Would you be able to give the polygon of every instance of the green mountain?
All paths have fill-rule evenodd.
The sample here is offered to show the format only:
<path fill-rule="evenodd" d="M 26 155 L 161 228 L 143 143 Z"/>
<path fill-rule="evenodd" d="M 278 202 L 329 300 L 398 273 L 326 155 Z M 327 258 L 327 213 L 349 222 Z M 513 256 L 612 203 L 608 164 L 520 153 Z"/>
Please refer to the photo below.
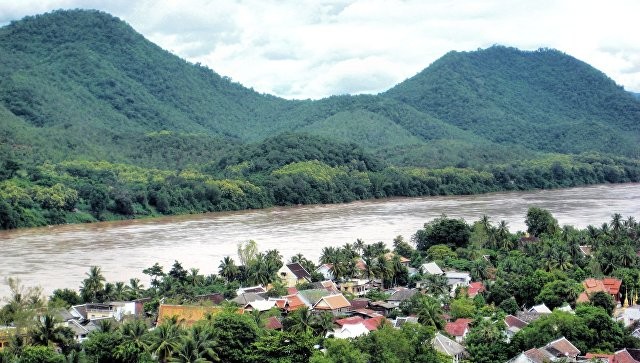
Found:
<path fill-rule="evenodd" d="M 640 181 L 640 103 L 605 75 L 586 64 L 556 50 L 523 51 L 497 46 L 474 52 L 450 52 L 420 73 L 379 95 L 335 96 L 320 100 L 293 101 L 258 93 L 198 64 L 192 64 L 156 46 L 119 19 L 100 11 L 70 10 L 28 17 L 0 28 L 0 159 L 5 162 L 0 174 L 0 219 L 2 228 L 151 215 L 265 207 L 276 204 L 328 203 L 383 196 L 474 193 L 508 189 L 546 188 L 604 182 Z"/>

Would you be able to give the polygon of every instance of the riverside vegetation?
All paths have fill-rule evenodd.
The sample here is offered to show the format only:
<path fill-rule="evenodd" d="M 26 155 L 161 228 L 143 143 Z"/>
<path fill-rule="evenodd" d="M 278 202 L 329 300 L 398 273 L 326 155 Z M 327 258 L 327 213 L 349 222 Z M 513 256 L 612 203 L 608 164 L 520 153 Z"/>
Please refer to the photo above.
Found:
<path fill-rule="evenodd" d="M 596 69 L 557 50 L 545 49 L 529 52 L 498 46 L 472 52 L 450 52 L 413 77 L 378 95 L 335 96 L 320 100 L 286 100 L 252 91 L 201 65 L 189 63 L 152 44 L 121 20 L 99 11 L 61 11 L 25 18 L 0 28 L 0 228 L 5 229 L 45 225 L 298 204 L 343 202 L 380 197 L 483 193 L 492 191 L 566 187 L 590 184 L 640 181 L 640 102 Z"/>
<path fill-rule="evenodd" d="M 639 348 L 640 341 L 630 334 L 637 326 L 626 328 L 611 318 L 616 305 L 609 294 L 593 293 L 588 303 L 575 303 L 582 288 L 581 281 L 589 277 L 614 276 L 621 280 L 622 304 L 637 304 L 640 291 L 640 270 L 637 252 L 640 248 L 640 224 L 633 218 L 614 214 L 609 222 L 579 230 L 569 226 L 560 227 L 549 211 L 533 207 L 526 214 L 527 239 L 523 232 L 511 233 L 504 221 L 494 223 L 486 216 L 471 224 L 444 216 L 427 223 L 406 242 L 400 235 L 393 242 L 393 253 L 409 257 L 416 268 L 426 261 L 435 261 L 444 268 L 469 271 L 473 279 L 484 283 L 488 290 L 471 299 L 462 288 L 452 297 L 445 279 L 440 276 L 416 274 L 410 277 L 406 268 L 397 260 L 382 257 L 390 250 L 384 242 L 368 244 L 361 240 L 339 247 L 324 248 L 319 262 L 331 264 L 337 282 L 356 276 L 381 280 L 383 287 L 414 286 L 417 281 L 425 283 L 422 291 L 393 311 L 390 317 L 412 315 L 418 316 L 418 323 L 407 323 L 398 330 L 385 323 L 378 329 L 358 338 L 347 340 L 323 337 L 332 327 L 332 315 L 302 308 L 286 314 L 277 309 L 262 313 L 238 314 L 236 305 L 226 305 L 222 312 L 208 317 L 190 328 L 175 320 L 166 321 L 149 330 L 160 303 L 198 304 L 197 295 L 218 292 L 231 299 L 239 286 L 271 283 L 270 297 L 287 294 L 275 273 L 283 265 L 283 258 L 277 250 L 259 251 L 254 241 L 241 244 L 238 249 L 239 264 L 230 256 L 220 261 L 218 275 L 203 276 L 197 268 L 185 269 L 177 260 L 167 273 L 158 263 L 142 271 L 151 278 L 147 289 L 139 279 L 122 282 L 106 282 L 99 267 L 91 267 L 79 290 L 57 289 L 45 302 L 37 289 L 22 289 L 15 280 L 10 280 L 13 292 L 0 312 L 0 324 L 12 324 L 19 332 L 0 355 L 1 362 L 149 362 L 153 361 L 192 362 L 222 361 L 227 362 L 446 362 L 451 360 L 434 350 L 430 343 L 436 331 L 443 328 L 445 312 L 453 318 L 473 318 L 473 323 L 465 340 L 469 362 L 502 362 L 530 348 L 542 346 L 551 340 L 564 336 L 583 352 L 613 352 L 622 348 Z M 57 326 L 53 314 L 58 309 L 81 303 L 136 299 L 149 298 L 144 307 L 148 318 L 127 319 L 120 324 L 104 323 L 82 343 L 74 342 L 68 328 Z M 575 308 L 575 314 L 557 310 L 532 322 L 514 335 L 510 342 L 505 341 L 503 316 L 542 302 L 552 309 L 566 303 Z M 264 326 L 266 319 L 275 316 L 283 322 L 283 331 L 266 330 Z M 317 266 L 300 254 L 290 258 L 312 272 Z M 373 290 L 366 296 L 372 299 L 385 299 L 384 291 Z M 366 263 L 366 269 L 358 272 L 354 266 L 360 258 Z M 588 257 L 580 251 L 580 246 L 590 246 L 592 254 Z M 309 288 L 308 283 L 296 286 L 301 290 Z M 314 281 L 322 278 L 313 274 Z"/>

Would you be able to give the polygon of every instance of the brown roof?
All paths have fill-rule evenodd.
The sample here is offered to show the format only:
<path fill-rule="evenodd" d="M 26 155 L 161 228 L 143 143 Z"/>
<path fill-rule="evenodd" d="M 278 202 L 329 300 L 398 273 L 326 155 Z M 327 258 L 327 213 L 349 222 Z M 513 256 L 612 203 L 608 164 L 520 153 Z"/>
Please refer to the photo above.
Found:
<path fill-rule="evenodd" d="M 351 306 L 350 302 L 341 294 L 336 295 L 324 296 L 314 305 L 314 309 L 323 310 L 335 310 L 343 308 L 346 308 Z"/>
<path fill-rule="evenodd" d="M 306 279 L 310 280 L 311 276 L 301 264 L 296 262 L 297 263 L 291 263 L 286 265 L 289 270 L 299 279 Z"/>
<path fill-rule="evenodd" d="M 392 260 L 396 254 L 393 252 L 389 252 L 384 255 L 387 260 Z M 403 256 L 400 256 L 399 254 L 400 262 L 403 263 L 409 263 L 411 260 Z"/>
<path fill-rule="evenodd" d="M 615 360 L 615 355 L 613 354 L 605 354 L 591 353 L 587 353 L 584 358 L 591 359 L 600 359 L 600 360 L 604 359 L 609 363 L 616 363 Z"/>
<path fill-rule="evenodd" d="M 615 363 L 638 363 L 639 361 L 633 358 L 633 356 L 629 353 L 627 349 L 623 349 L 623 350 L 618 351 L 614 354 L 615 358 Z"/>
<path fill-rule="evenodd" d="M 445 331 L 450 335 L 456 337 L 460 337 L 464 336 L 465 331 L 469 329 L 469 325 L 472 321 L 472 319 L 459 318 L 454 322 L 450 322 L 445 325 Z"/>
<path fill-rule="evenodd" d="M 281 323 L 277 318 L 272 316 L 267 319 L 265 323 L 265 329 L 274 330 L 279 330 L 283 329 L 283 325 Z"/>
<path fill-rule="evenodd" d="M 543 351 L 540 349 L 536 348 L 532 348 L 524 352 L 524 353 L 528 358 L 537 363 L 542 363 L 550 361 L 550 357 Z"/>
<path fill-rule="evenodd" d="M 547 344 L 544 348 L 546 350 L 551 354 L 556 357 L 562 356 L 567 357 L 576 357 L 581 352 L 573 344 L 564 337 L 558 339 Z"/>
<path fill-rule="evenodd" d="M 515 327 L 521 329 L 528 325 L 528 323 L 522 320 L 515 316 L 511 315 L 507 315 L 504 320 L 506 325 L 509 327 Z"/>
<path fill-rule="evenodd" d="M 370 300 L 371 299 L 363 298 L 356 298 L 351 301 L 351 304 L 354 309 L 363 309 L 368 307 Z"/>
<path fill-rule="evenodd" d="M 382 315 L 377 312 L 377 311 L 370 309 L 355 309 L 354 308 L 353 313 L 361 316 L 365 318 L 372 318 L 377 317 Z M 353 301 L 352 303 L 352 308 L 353 306 Z"/>

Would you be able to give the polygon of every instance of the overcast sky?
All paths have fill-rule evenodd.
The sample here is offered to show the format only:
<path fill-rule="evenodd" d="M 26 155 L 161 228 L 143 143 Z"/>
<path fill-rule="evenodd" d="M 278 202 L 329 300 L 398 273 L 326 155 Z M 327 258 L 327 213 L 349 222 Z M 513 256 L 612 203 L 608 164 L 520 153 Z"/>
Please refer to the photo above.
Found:
<path fill-rule="evenodd" d="M 523 1 L 440 0 L 334 1 L 280 1 L 258 0 L 237 1 L 177 0 L 173 1 L 129 0 L 0 0 L 0 25 L 27 16 L 62 8 L 82 8 L 103 10 L 121 18 L 151 41 L 189 61 L 202 63 L 219 73 L 258 91 L 288 98 L 317 98 L 341 94 L 378 93 L 417 73 L 450 50 L 466 51 L 501 44 L 529 50 L 545 47 L 556 48 L 588 63 L 604 72 L 629 91 L 640 92 L 640 1 L 541 0 Z"/>

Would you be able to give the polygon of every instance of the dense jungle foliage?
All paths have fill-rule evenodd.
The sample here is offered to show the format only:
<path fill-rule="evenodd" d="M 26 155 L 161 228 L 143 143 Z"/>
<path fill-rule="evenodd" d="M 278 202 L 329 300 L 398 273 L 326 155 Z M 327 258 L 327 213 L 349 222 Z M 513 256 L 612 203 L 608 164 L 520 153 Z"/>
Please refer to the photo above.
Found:
<path fill-rule="evenodd" d="M 154 45 L 121 20 L 99 11 L 71 10 L 29 17 L 0 27 L 0 229 L 181 213 L 192 213 L 308 203 L 332 203 L 378 197 L 481 193 L 489 191 L 563 187 L 596 183 L 639 181 L 640 133 L 640 102 L 596 69 L 557 50 L 542 49 L 531 53 L 498 46 L 474 52 L 451 52 L 420 73 L 381 95 L 335 96 L 320 100 L 287 100 L 254 92 L 198 64 L 191 64 Z"/>

